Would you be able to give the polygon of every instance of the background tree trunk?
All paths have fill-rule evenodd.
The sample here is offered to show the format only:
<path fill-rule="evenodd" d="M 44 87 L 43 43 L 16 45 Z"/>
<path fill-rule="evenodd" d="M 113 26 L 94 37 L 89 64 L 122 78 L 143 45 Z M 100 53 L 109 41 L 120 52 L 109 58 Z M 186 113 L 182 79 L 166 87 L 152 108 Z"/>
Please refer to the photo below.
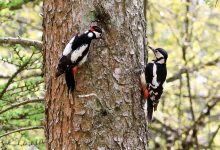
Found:
<path fill-rule="evenodd" d="M 65 0 L 59 1 L 49 0 L 45 0 L 43 8 L 43 22 L 44 32 L 43 36 L 45 65 L 44 69 L 45 73 L 46 91 L 46 120 L 45 131 L 47 138 L 47 149 L 62 149 L 69 150 L 80 149 L 84 150 L 97 149 L 101 150 L 108 149 L 128 149 L 132 150 L 137 149 L 144 150 L 147 142 L 147 134 L 145 128 L 145 121 L 142 106 L 143 106 L 139 84 L 139 74 L 137 70 L 142 68 L 144 64 L 145 46 L 145 35 L 144 2 L 136 0 L 114 0 L 79 0 L 75 1 Z M 55 71 L 60 56 L 66 44 L 76 32 L 81 33 L 88 29 L 92 20 L 96 20 L 98 25 L 104 29 L 103 39 L 94 41 L 92 43 L 89 55 L 88 60 L 82 67 L 77 75 L 77 91 L 72 95 L 68 95 L 65 83 L 64 76 L 55 79 Z"/>

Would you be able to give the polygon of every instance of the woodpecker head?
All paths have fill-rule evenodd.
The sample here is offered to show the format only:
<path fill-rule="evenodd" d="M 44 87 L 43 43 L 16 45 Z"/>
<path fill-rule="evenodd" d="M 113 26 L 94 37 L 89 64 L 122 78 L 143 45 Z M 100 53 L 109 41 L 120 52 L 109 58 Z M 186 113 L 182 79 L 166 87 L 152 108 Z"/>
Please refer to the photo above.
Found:
<path fill-rule="evenodd" d="M 160 48 L 153 49 L 153 48 L 149 46 L 150 49 L 154 52 L 156 59 L 157 62 L 163 64 L 165 64 L 168 57 L 168 55 L 166 51 L 164 49 Z"/>
<path fill-rule="evenodd" d="M 89 31 L 94 33 L 95 37 L 93 38 L 97 38 L 96 39 L 101 37 L 102 32 L 101 28 L 100 28 L 97 26 L 91 26 Z"/>

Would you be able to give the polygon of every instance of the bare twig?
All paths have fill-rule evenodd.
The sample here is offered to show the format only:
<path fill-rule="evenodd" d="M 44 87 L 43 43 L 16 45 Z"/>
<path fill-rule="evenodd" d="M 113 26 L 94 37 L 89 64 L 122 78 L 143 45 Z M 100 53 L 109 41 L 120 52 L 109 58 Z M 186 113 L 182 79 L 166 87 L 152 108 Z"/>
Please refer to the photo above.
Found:
<path fill-rule="evenodd" d="M 84 95 L 78 95 L 79 98 L 85 98 L 89 97 L 94 96 L 99 99 L 101 99 L 96 95 L 98 94 L 92 93 Z"/>
<path fill-rule="evenodd" d="M 22 80 L 34 77 L 38 77 L 43 76 L 43 73 L 39 72 L 39 73 L 32 74 L 24 76 L 21 76 Z M 0 74 L 0 79 L 8 79 L 12 77 L 7 75 L 5 75 L 7 76 L 1 75 Z M 19 81 L 21 81 L 20 79 Z"/>
<path fill-rule="evenodd" d="M 0 75 L 0 79 L 8 79 L 12 76 L 8 76 Z"/>
<path fill-rule="evenodd" d="M 40 41 L 23 38 L 21 38 L 17 37 L 19 38 L 7 37 L 0 37 L 0 44 L 10 44 L 12 45 L 19 44 L 26 47 L 29 46 L 33 46 L 40 50 L 42 49 L 42 42 Z"/>
<path fill-rule="evenodd" d="M 185 131 L 185 134 L 188 135 L 188 133 L 196 127 L 207 115 L 218 103 L 219 101 L 220 103 L 220 99 L 216 98 L 216 99 L 211 105 L 207 105 L 207 108 L 206 108 L 202 111 L 197 119 L 193 124 L 193 125 L 188 128 L 189 129 Z"/>
<path fill-rule="evenodd" d="M 209 143 L 208 147 L 211 148 L 215 138 L 220 129 L 220 125 L 219 125 L 216 130 L 213 134 L 210 140 L 209 139 Z"/>
<path fill-rule="evenodd" d="M 187 131 L 186 130 L 185 135 L 187 135 L 188 135 L 192 129 L 193 132 L 200 123 L 201 125 L 202 119 L 203 121 L 205 117 L 208 116 L 209 116 L 210 111 L 216 106 L 218 102 L 220 102 L 218 98 L 213 104 L 209 105 L 206 106 L 208 107 L 204 109 L 201 113 L 197 120 L 193 123 L 193 125 L 189 127 Z M 187 136 L 186 137 L 186 138 L 185 138 L 183 143 L 186 143 L 187 138 Z M 193 135 L 192 136 L 193 138 Z"/>
<path fill-rule="evenodd" d="M 102 106 L 103 106 L 101 102 L 101 98 L 98 97 L 97 94 L 93 93 L 89 93 L 91 94 L 82 95 L 78 95 L 79 98 L 83 98 L 92 97 L 93 96 L 97 98 Z"/>
<path fill-rule="evenodd" d="M 178 135 L 178 131 L 167 125 L 162 122 L 156 118 L 154 118 L 155 122 L 156 123 L 160 124 L 162 127 L 163 128 L 164 128 L 169 131 L 173 133 L 177 136 Z"/>
<path fill-rule="evenodd" d="M 20 80 L 16 80 L 15 82 L 19 82 L 23 80 L 25 80 L 31 78 L 39 77 L 43 77 L 43 73 L 41 72 L 36 72 L 36 73 L 23 76 L 22 75 Z"/>
<path fill-rule="evenodd" d="M 220 58 L 217 58 L 213 60 L 201 65 L 195 65 L 194 67 L 190 68 L 185 67 L 181 69 L 176 73 L 172 76 L 167 79 L 166 82 L 172 82 L 180 78 L 182 74 L 186 73 L 188 69 L 189 74 L 190 73 L 191 73 L 195 71 L 197 71 L 206 67 L 207 66 L 212 66 L 219 62 L 220 60 Z"/>
<path fill-rule="evenodd" d="M 18 107 L 22 105 L 28 104 L 29 103 L 33 103 L 42 102 L 45 100 L 43 99 L 31 99 L 33 100 L 28 100 L 15 104 L 14 104 L 7 108 L 2 110 L 1 112 L 0 110 L 0 114 L 4 113 L 10 110 Z"/>
<path fill-rule="evenodd" d="M 183 43 L 185 43 L 181 46 L 182 52 L 182 57 L 185 63 L 185 65 L 186 67 L 188 62 L 187 59 L 187 49 L 188 49 L 190 45 L 187 43 L 190 43 L 191 42 L 192 34 L 191 35 L 192 30 L 189 30 L 192 29 L 192 25 L 191 28 L 190 28 L 190 24 L 192 24 L 188 14 L 190 13 L 190 9 L 189 11 L 191 5 L 191 1 L 189 0 L 184 1 L 187 2 L 185 9 L 186 9 L 185 13 L 184 26 L 182 33 L 184 41 Z M 195 114 L 192 100 L 191 91 L 191 84 L 190 79 L 189 72 L 187 69 L 185 73 L 186 73 L 187 85 L 187 90 L 189 98 L 190 110 L 190 111 L 192 118 L 193 122 L 195 122 Z M 192 131 L 193 131 L 192 136 L 191 135 L 192 140 L 195 140 L 195 143 L 198 150 L 199 148 L 198 138 L 197 131 L 198 133 L 196 126 L 195 126 Z M 186 136 L 186 140 L 188 136 L 188 134 L 187 133 Z"/>
<path fill-rule="evenodd" d="M 156 19 L 158 22 L 165 23 L 169 28 L 176 40 L 178 45 L 181 46 L 183 45 L 181 41 L 180 35 L 179 37 L 178 35 L 172 27 L 172 25 L 168 22 L 166 17 L 162 16 L 161 15 L 162 20 L 160 19 Z M 160 12 L 160 10 L 153 5 L 150 6 L 153 7 L 159 14 Z"/>
<path fill-rule="evenodd" d="M 38 129 L 44 129 L 44 127 L 42 126 L 33 126 L 35 127 L 30 127 L 17 129 L 6 133 L 1 135 L 0 134 L 0 138 L 5 137 L 3 136 L 7 136 L 14 133 L 24 131 Z"/>

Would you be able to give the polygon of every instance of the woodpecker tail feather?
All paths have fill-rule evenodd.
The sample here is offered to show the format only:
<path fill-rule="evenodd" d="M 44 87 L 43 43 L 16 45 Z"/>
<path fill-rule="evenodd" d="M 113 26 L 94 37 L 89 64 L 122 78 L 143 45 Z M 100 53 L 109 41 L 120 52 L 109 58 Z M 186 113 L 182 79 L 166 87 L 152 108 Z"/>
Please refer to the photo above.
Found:
<path fill-rule="evenodd" d="M 149 122 L 151 122 L 153 117 L 153 110 L 154 106 L 153 108 L 153 103 L 150 99 L 146 100 L 148 101 L 147 106 L 147 118 Z"/>
<path fill-rule="evenodd" d="M 65 72 L 61 71 L 58 70 L 55 75 L 56 78 L 63 74 Z"/>
<path fill-rule="evenodd" d="M 68 91 L 72 92 L 75 88 L 75 79 L 73 74 L 72 73 L 72 69 L 71 68 L 67 68 L 65 75 L 66 82 L 68 89 Z"/>

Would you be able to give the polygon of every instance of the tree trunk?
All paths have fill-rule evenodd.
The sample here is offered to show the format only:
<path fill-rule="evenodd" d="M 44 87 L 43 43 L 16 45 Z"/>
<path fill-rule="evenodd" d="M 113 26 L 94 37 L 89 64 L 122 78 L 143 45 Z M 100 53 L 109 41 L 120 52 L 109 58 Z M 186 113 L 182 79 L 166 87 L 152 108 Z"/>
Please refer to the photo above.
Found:
<path fill-rule="evenodd" d="M 122 0 L 76 0 L 65 0 L 59 1 L 49 0 L 45 0 L 43 7 L 43 22 L 44 32 L 43 37 L 45 83 L 46 83 L 46 115 L 45 130 L 47 141 L 47 149 L 84 150 L 98 149 L 99 150 L 111 149 L 118 150 L 116 149 L 144 150 L 147 142 L 147 134 L 145 128 L 145 123 L 141 93 L 139 85 L 139 74 L 138 70 L 142 69 L 144 65 L 145 47 L 145 35 L 144 2 L 136 0 L 120 1 Z M 103 39 L 93 41 L 90 50 L 88 60 L 80 69 L 77 75 L 76 82 L 77 80 L 76 91 L 72 94 L 68 95 L 63 74 L 59 79 L 55 79 L 55 71 L 60 56 L 66 44 L 74 34 L 85 32 L 93 20 L 97 21 L 91 25 L 98 25 L 104 30 Z"/>

